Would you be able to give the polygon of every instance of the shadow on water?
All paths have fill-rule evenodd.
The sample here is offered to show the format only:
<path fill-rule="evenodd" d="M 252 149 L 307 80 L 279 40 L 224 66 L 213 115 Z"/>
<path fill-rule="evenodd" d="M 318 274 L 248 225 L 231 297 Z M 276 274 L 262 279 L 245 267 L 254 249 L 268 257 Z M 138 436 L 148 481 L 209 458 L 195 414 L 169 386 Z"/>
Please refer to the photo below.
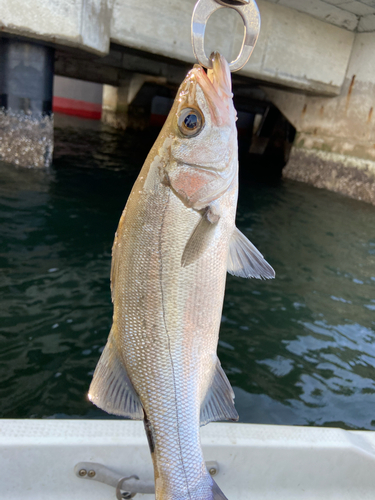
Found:
<path fill-rule="evenodd" d="M 271 186 L 241 183 L 237 225 L 261 251 L 276 270 L 277 278 L 271 281 L 244 280 L 228 276 L 218 355 L 236 391 L 236 404 L 242 422 L 318 425 L 373 429 L 375 424 L 375 244 L 374 224 L 375 207 L 291 181 Z M 86 395 L 93 371 L 110 329 L 112 310 L 109 288 L 111 246 L 118 221 L 133 182 L 154 139 L 140 134 L 118 134 L 105 128 L 97 131 L 66 129 L 56 129 L 55 162 L 50 172 L 20 169 L 0 163 L 0 309 L 1 313 L 0 342 L 1 418 L 112 418 L 86 401 Z"/>

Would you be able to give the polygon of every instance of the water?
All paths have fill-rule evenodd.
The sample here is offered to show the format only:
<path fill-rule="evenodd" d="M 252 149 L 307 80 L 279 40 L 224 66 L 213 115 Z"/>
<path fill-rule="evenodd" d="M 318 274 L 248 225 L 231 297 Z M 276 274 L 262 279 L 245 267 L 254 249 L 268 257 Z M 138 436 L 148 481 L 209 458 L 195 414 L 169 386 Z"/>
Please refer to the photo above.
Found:
<path fill-rule="evenodd" d="M 337 426 L 345 428 L 375 429 L 375 207 L 295 182 L 285 181 L 279 186 L 241 185 L 237 225 L 257 246 L 276 270 L 278 279 L 270 281 L 246 280 L 228 276 L 218 356 L 236 392 L 236 405 L 242 422 Z M 88 402 L 86 396 L 92 374 L 110 329 L 112 309 L 109 287 L 111 247 L 118 220 L 134 180 L 152 141 L 141 136 L 116 134 L 105 129 L 101 131 L 62 129 L 56 131 L 56 148 L 54 165 L 50 172 L 20 169 L 0 163 L 0 418 L 112 418 Z"/>

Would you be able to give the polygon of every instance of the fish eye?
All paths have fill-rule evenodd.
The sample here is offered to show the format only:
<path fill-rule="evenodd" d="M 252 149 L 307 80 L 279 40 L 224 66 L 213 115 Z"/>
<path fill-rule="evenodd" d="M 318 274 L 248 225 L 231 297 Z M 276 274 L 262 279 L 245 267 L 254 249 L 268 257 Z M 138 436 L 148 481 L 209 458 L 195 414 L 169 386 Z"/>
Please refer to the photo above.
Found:
<path fill-rule="evenodd" d="M 200 111 L 196 109 L 192 108 L 184 108 L 181 112 L 178 118 L 178 127 L 181 133 L 185 136 L 192 137 L 198 135 L 202 129 L 204 124 L 203 117 Z"/>

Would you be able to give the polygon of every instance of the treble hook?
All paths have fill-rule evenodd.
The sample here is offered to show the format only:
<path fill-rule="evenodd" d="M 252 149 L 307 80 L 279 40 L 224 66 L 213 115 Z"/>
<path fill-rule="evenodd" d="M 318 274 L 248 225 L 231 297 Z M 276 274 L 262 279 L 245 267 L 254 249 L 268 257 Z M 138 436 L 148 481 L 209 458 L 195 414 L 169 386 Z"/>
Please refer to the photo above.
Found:
<path fill-rule="evenodd" d="M 191 27 L 191 36 L 193 51 L 196 58 L 201 65 L 207 68 L 212 68 L 212 61 L 206 56 L 204 48 L 204 35 L 207 22 L 210 16 L 217 10 L 225 7 L 235 9 L 240 15 L 244 23 L 244 36 L 241 49 L 237 58 L 229 64 L 230 69 L 232 72 L 240 70 L 248 61 L 252 53 L 259 35 L 260 27 L 260 14 L 255 0 L 198 0 L 193 11 Z"/>

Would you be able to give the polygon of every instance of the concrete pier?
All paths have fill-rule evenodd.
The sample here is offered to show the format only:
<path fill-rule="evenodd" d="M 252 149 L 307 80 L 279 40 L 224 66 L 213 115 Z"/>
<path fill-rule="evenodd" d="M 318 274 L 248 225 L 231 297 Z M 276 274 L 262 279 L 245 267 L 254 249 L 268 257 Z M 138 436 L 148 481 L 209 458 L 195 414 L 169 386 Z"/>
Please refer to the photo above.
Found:
<path fill-rule="evenodd" d="M 137 129 L 144 129 L 149 125 L 151 112 L 152 100 L 157 93 L 159 88 L 165 93 L 164 87 L 167 83 L 167 79 L 162 76 L 154 76 L 137 73 L 128 73 L 120 81 L 118 86 L 104 85 L 103 92 L 103 107 L 102 120 L 103 122 L 116 128 L 124 130 L 128 128 Z"/>
<path fill-rule="evenodd" d="M 329 98 L 320 96 L 305 95 L 277 89 L 264 88 L 267 95 L 295 127 L 297 131 L 296 138 L 289 162 L 283 172 L 284 176 L 345 194 L 375 204 L 375 119 L 373 115 L 375 98 L 375 33 L 357 33 L 344 80 L 339 96 Z"/>
<path fill-rule="evenodd" d="M 137 73 L 129 73 L 124 75 L 120 81 L 118 86 L 105 85 L 103 89 L 103 110 L 102 121 L 116 128 L 124 130 L 129 127 L 129 112 L 131 112 L 131 104 L 138 93 L 144 84 L 149 78 L 148 76 Z M 132 122 L 136 121 L 136 117 L 134 117 Z"/>
<path fill-rule="evenodd" d="M 375 203 L 375 119 L 373 115 L 375 89 L 375 0 L 257 0 L 262 20 L 261 32 L 252 57 L 242 70 L 232 78 L 239 111 L 263 115 L 262 125 L 250 142 L 249 153 L 279 158 L 276 172 L 287 162 L 283 175 L 345 193 L 351 196 Z M 103 120 L 123 129 L 129 125 L 130 110 L 134 111 L 132 121 L 143 123 L 147 114 L 141 110 L 150 106 L 155 96 L 170 98 L 170 94 L 182 80 L 188 68 L 195 62 L 191 46 L 190 25 L 195 0 L 144 0 L 138 3 L 131 0 L 71 0 L 67 5 L 50 0 L 0 0 L 0 36 L 18 36 L 30 41 L 30 48 L 37 41 L 55 49 L 55 73 L 61 76 L 81 79 L 106 85 L 103 102 Z M 32 142 L 13 139 L 18 135 L 13 131 L 24 122 L 13 118 L 13 109 L 6 102 L 2 112 L 0 152 L 3 157 L 12 141 L 16 152 L 9 156 L 7 161 L 28 165 L 48 164 L 52 148 L 50 142 L 40 146 L 36 134 Z M 231 60 L 237 55 L 243 35 L 243 21 L 232 9 L 221 9 L 210 18 L 206 32 L 206 51 L 218 50 Z M 6 74 L 7 44 L 4 40 L 0 46 L 1 74 Z M 18 100 L 15 113 L 25 112 L 26 129 L 31 129 L 32 110 L 22 111 Z M 46 153 L 39 153 L 43 161 L 26 160 L 31 149 L 42 151 L 44 146 Z M 283 116 L 272 121 L 266 115 L 275 105 Z M 7 94 L 6 82 L 1 75 L 0 94 Z M 46 129 L 51 126 L 47 111 L 43 111 Z M 289 156 L 291 141 L 296 129 L 296 136 Z M 266 169 L 270 161 L 264 161 L 262 168 Z M 158 92 L 162 86 L 169 92 Z M 53 50 L 44 46 L 45 53 Z"/>
<path fill-rule="evenodd" d="M 47 166 L 52 162 L 53 142 L 52 97 L 54 53 L 53 49 L 38 44 L 3 38 L 0 42 L 0 159 L 7 162 L 11 162 L 24 167 L 42 167 Z"/>

